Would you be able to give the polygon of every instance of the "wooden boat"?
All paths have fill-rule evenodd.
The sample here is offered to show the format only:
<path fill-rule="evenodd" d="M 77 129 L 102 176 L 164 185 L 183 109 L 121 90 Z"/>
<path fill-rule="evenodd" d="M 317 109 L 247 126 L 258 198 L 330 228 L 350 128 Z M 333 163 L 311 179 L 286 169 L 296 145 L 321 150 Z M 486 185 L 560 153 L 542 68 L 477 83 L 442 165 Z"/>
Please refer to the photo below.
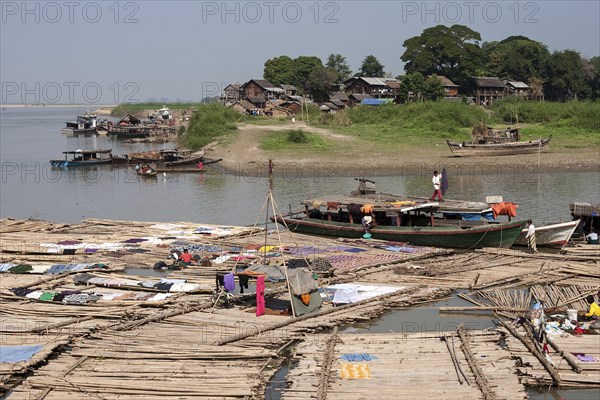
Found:
<path fill-rule="evenodd" d="M 571 215 L 574 220 L 581 219 L 581 222 L 574 236 L 576 236 L 581 239 L 591 232 L 593 228 L 596 232 L 600 232 L 600 204 L 594 204 L 586 202 L 574 202 L 569 204 L 569 207 Z"/>
<path fill-rule="evenodd" d="M 156 168 L 151 167 L 153 166 L 144 165 L 139 168 L 138 169 L 136 165 L 136 171 L 137 175 L 144 177 L 156 177 L 157 173 L 157 172 Z"/>
<path fill-rule="evenodd" d="M 181 167 L 188 168 L 198 164 L 203 161 L 204 156 L 204 152 L 200 152 L 194 153 L 188 150 L 182 150 L 175 149 L 171 150 L 164 150 L 160 151 L 160 158 L 157 162 L 157 168 L 174 168 Z"/>
<path fill-rule="evenodd" d="M 460 157 L 475 156 L 489 156 L 512 155 L 528 154 L 532 153 L 545 152 L 548 150 L 551 138 L 551 136 L 545 139 L 534 140 L 527 142 L 486 143 L 465 143 L 467 142 L 458 143 L 450 140 L 446 140 L 448 145 L 453 154 Z"/>
<path fill-rule="evenodd" d="M 50 164 L 55 167 L 65 167 L 82 166 L 104 164 L 112 164 L 112 149 L 106 149 L 84 150 L 79 149 L 74 151 L 67 151 L 63 152 L 65 158 L 61 160 L 50 160 Z"/>
<path fill-rule="evenodd" d="M 580 221 L 580 220 L 551 224 L 538 227 L 537 225 L 535 230 L 536 236 L 536 243 L 538 247 L 549 247 L 560 248 L 568 243 L 576 228 Z M 525 237 L 527 233 L 527 229 L 523 229 L 515 241 L 514 245 L 523 246 L 527 246 L 527 240 Z"/>
<path fill-rule="evenodd" d="M 405 197 L 366 190 L 361 190 L 359 185 L 359 191 L 353 193 L 349 196 L 326 196 L 304 201 L 304 210 L 270 218 L 295 232 L 323 236 L 361 238 L 366 233 L 361 221 L 364 214 L 360 207 L 368 203 L 375 225 L 369 228 L 370 238 L 398 242 L 407 242 L 414 245 L 457 248 L 511 247 L 525 225 L 525 221 L 489 222 L 484 218 L 491 210 L 487 203 L 452 200 L 441 202 L 432 202 L 427 199 L 415 197 Z M 483 217 L 478 220 L 472 217 L 477 215 Z M 364 189 L 364 179 L 361 183 Z M 325 212 L 320 211 L 325 206 Z"/>
<path fill-rule="evenodd" d="M 97 134 L 97 115 L 87 113 L 77 116 L 75 121 L 66 121 L 66 127 L 61 130 L 62 133 L 77 135 L 82 134 Z"/>

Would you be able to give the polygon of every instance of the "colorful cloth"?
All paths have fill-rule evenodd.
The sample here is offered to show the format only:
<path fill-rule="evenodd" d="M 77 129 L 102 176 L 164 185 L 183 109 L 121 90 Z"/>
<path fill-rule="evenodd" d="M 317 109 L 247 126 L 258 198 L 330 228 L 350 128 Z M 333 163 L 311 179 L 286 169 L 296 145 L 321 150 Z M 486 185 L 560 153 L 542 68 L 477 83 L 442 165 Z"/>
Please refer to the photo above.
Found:
<path fill-rule="evenodd" d="M 340 378 L 345 379 L 371 379 L 371 373 L 369 368 L 367 364 L 363 363 L 356 364 L 342 363 L 340 366 Z"/>
<path fill-rule="evenodd" d="M 235 289 L 235 284 L 234 275 L 233 273 L 229 273 L 224 276 L 224 285 L 226 291 L 231 292 Z"/>
<path fill-rule="evenodd" d="M 258 276 L 256 286 L 256 315 L 257 317 L 265 314 L 265 300 L 264 295 L 265 289 L 264 276 Z"/>
<path fill-rule="evenodd" d="M 516 217 L 517 215 L 516 210 L 518 207 L 518 205 L 514 203 L 510 202 L 501 202 L 503 203 L 498 203 L 491 206 L 493 212 L 494 218 L 494 219 L 498 217 L 496 216 L 503 215 L 507 215 L 511 217 Z"/>
<path fill-rule="evenodd" d="M 379 359 L 376 356 L 365 353 L 348 353 L 340 356 L 340 360 L 341 359 L 345 361 L 355 362 L 362 361 L 371 361 Z"/>

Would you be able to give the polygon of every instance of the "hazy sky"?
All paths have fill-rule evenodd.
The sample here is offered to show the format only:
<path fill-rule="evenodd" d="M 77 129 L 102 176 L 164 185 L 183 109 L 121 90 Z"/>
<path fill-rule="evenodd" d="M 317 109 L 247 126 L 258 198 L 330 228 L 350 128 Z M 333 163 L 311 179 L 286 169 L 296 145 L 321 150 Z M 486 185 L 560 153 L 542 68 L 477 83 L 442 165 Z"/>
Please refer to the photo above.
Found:
<path fill-rule="evenodd" d="M 0 102 L 93 103 L 114 103 L 164 97 L 169 99 L 196 100 L 217 94 L 227 83 L 244 82 L 251 78 L 261 78 L 265 60 L 281 55 L 313 55 L 325 60 L 330 53 L 341 53 L 355 72 L 366 55 L 373 54 L 384 64 L 385 70 L 394 76 L 404 73 L 401 59 L 403 41 L 436 24 L 464 24 L 481 33 L 483 41 L 501 40 L 511 35 L 523 35 L 544 43 L 552 50 L 575 49 L 587 58 L 600 54 L 600 1 L 379 1 L 265 1 L 241 2 L 227 1 L 1 1 L 0 43 L 0 79 L 3 85 Z"/>

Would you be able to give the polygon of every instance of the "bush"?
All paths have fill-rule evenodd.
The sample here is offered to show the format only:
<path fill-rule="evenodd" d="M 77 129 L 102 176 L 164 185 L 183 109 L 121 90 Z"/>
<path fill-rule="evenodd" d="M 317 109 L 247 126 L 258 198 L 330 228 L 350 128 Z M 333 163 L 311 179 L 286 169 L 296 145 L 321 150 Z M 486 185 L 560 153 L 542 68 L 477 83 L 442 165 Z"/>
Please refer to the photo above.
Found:
<path fill-rule="evenodd" d="M 237 112 L 218 103 L 201 104 L 192 116 L 187 130 L 186 141 L 186 146 L 193 150 L 200 148 L 211 142 L 217 137 L 236 131 L 237 129 L 236 123 L 244 119 L 244 116 Z"/>
<path fill-rule="evenodd" d="M 298 143 L 296 144 L 303 143 L 307 143 L 308 139 L 305 134 L 302 130 L 289 130 L 287 134 L 287 141 L 291 143 Z"/>

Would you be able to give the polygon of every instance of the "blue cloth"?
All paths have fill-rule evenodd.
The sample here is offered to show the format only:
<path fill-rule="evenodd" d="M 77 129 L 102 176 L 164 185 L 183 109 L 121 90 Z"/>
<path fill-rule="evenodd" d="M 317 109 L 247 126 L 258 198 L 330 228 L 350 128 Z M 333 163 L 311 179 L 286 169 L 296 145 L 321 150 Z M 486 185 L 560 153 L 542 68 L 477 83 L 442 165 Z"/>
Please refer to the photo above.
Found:
<path fill-rule="evenodd" d="M 6 272 L 11 268 L 15 266 L 15 264 L 9 263 L 2 263 L 4 264 L 0 264 L 0 272 Z"/>
<path fill-rule="evenodd" d="M 0 363 L 13 363 L 23 361 L 27 361 L 31 359 L 35 354 L 42 350 L 43 345 L 8 346 L 2 345 L 0 348 Z"/>
<path fill-rule="evenodd" d="M 356 248 L 349 248 L 351 249 L 342 250 L 344 251 L 354 253 L 358 253 L 367 251 L 366 249 Z"/>
<path fill-rule="evenodd" d="M 340 360 L 341 359 L 345 361 L 357 362 L 364 361 L 371 361 L 379 359 L 376 356 L 365 353 L 348 353 L 340 356 Z"/>
<path fill-rule="evenodd" d="M 483 218 L 484 218 L 488 220 L 493 221 L 494 219 L 493 212 L 490 212 L 482 214 Z"/>
<path fill-rule="evenodd" d="M 224 276 L 224 285 L 225 289 L 229 292 L 232 292 L 235 288 L 235 284 L 234 275 L 233 273 L 229 273 Z"/>

